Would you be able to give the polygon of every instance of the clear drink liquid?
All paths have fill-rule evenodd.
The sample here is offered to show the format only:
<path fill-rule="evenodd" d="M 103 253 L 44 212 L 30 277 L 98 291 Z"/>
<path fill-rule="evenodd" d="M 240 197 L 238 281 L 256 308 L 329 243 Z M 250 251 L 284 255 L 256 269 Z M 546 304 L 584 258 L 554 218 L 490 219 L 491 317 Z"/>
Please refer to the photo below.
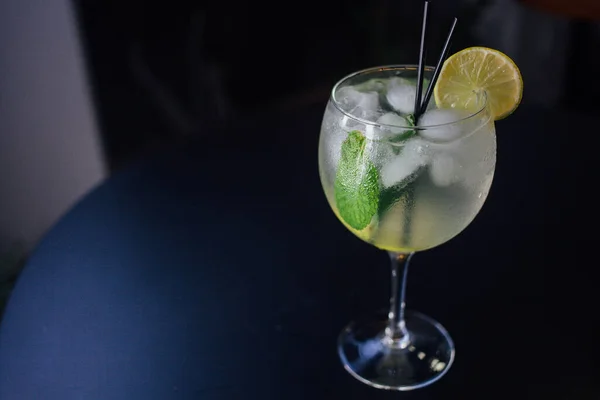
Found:
<path fill-rule="evenodd" d="M 397 71 L 392 75 L 385 70 L 375 79 L 340 88 L 327 105 L 321 131 L 319 150 L 319 169 L 322 183 L 328 202 L 341 222 L 359 238 L 381 249 L 402 252 L 420 251 L 437 246 L 451 239 L 469 225 L 481 208 L 488 194 L 493 178 L 496 159 L 496 142 L 494 124 L 485 108 L 476 113 L 464 110 L 438 110 L 433 103 L 419 120 L 412 136 L 404 140 L 397 139 L 408 131 L 406 118 L 413 110 L 415 89 L 410 70 L 399 76 Z M 335 190 L 336 175 L 341 157 L 342 145 L 350 133 L 358 131 L 365 138 L 364 155 L 377 168 L 379 191 L 378 209 L 367 226 L 356 230 L 341 216 Z"/>

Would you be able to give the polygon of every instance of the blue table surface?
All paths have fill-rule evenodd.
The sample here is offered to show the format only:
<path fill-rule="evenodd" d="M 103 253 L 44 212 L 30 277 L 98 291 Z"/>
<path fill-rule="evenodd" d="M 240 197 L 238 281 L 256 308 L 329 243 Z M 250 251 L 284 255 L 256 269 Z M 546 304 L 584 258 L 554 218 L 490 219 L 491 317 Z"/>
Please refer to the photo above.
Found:
<path fill-rule="evenodd" d="M 355 316 L 388 306 L 389 274 L 387 254 L 355 238 L 336 219 L 324 198 L 318 176 L 316 152 L 322 107 L 251 121 L 138 162 L 107 180 L 75 206 L 42 240 L 18 280 L 0 328 L 0 400 L 191 399 L 427 399 L 504 399 L 511 395 L 532 398 L 597 399 L 600 395 L 597 337 L 600 319 L 595 311 L 591 276 L 598 262 L 585 256 L 593 252 L 593 230 L 593 193 L 597 155 L 593 145 L 599 120 L 570 113 L 524 107 L 498 125 L 498 160 L 494 184 L 483 210 L 465 231 L 448 243 L 414 257 L 408 283 L 408 307 L 424 312 L 444 324 L 455 341 L 458 358 L 446 377 L 430 387 L 402 395 L 372 389 L 353 379 L 341 366 L 335 348 L 337 333 Z"/>

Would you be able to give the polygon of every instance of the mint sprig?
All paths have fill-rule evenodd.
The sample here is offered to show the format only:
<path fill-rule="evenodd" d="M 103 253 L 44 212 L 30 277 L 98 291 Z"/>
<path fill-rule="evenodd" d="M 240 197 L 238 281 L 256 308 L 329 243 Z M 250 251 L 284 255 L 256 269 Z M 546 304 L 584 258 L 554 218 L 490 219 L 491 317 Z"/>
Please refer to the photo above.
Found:
<path fill-rule="evenodd" d="M 380 175 L 374 164 L 369 158 L 366 149 L 367 140 L 361 132 L 356 130 L 350 132 L 341 147 L 341 155 L 336 174 L 334 189 L 336 205 L 341 218 L 351 227 L 357 230 L 361 230 L 368 226 L 378 210 L 380 191 Z"/>

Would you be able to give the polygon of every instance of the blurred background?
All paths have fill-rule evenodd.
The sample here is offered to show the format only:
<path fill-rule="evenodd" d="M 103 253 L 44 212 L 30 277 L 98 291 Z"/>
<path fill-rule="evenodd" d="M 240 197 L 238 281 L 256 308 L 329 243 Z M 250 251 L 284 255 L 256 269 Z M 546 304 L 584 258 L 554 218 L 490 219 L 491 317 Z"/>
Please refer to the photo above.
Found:
<path fill-rule="evenodd" d="M 394 63 L 416 63 L 423 2 L 414 0 L 346 2 L 304 1 L 300 3 L 191 1 L 153 2 L 138 0 L 109 1 L 91 0 L 2 0 L 0 10 L 0 299 L 5 298 L 22 264 L 45 232 L 82 196 L 113 173 L 149 153 L 186 140 L 219 140 L 218 134 L 249 119 L 267 118 L 275 113 L 324 106 L 332 85 L 346 74 L 370 66 Z M 595 0 L 432 0 L 429 24 L 429 64 L 434 64 L 453 17 L 460 18 L 451 50 L 478 45 L 497 48 L 512 57 L 521 69 L 525 83 L 524 106 L 546 108 L 550 113 L 571 108 L 589 114 L 598 108 L 600 82 L 591 72 L 599 69 L 600 3 Z M 228 138 L 233 143 L 245 137 L 242 129 Z M 318 126 L 306 135 L 318 137 Z"/>

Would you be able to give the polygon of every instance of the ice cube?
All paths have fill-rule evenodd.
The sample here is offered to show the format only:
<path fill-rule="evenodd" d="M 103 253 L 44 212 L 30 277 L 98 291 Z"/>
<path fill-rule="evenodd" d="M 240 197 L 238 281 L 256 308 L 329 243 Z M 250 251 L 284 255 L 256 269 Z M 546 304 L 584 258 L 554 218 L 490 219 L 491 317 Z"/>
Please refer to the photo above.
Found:
<path fill-rule="evenodd" d="M 455 140 L 466 133 L 466 128 L 469 124 L 464 121 L 458 122 L 469 116 L 468 112 L 454 109 L 433 109 L 426 112 L 420 117 L 418 125 L 429 128 L 418 131 L 423 138 L 433 141 L 440 142 L 447 142 Z"/>
<path fill-rule="evenodd" d="M 398 127 L 401 126 L 407 127 L 409 125 L 408 121 L 403 117 L 393 112 L 389 112 L 380 116 L 376 122 L 379 124 L 387 125 L 386 127 L 382 127 L 383 129 L 388 131 L 394 134 L 399 134 L 404 132 L 409 129 L 403 128 Z"/>
<path fill-rule="evenodd" d="M 414 107 L 416 90 L 416 86 L 408 80 L 401 78 L 391 78 L 388 83 L 386 97 L 389 104 L 392 108 L 401 113 L 410 114 L 414 112 Z"/>
<path fill-rule="evenodd" d="M 409 126 L 408 120 L 394 112 L 388 112 L 380 116 L 374 123 L 383 125 L 376 127 L 372 125 L 366 125 L 366 132 L 368 137 L 375 139 L 385 140 L 396 136 L 408 130 L 407 128 L 401 128 L 401 126 Z"/>
<path fill-rule="evenodd" d="M 428 163 L 430 156 L 427 143 L 420 139 L 416 138 L 407 141 L 398 155 L 391 157 L 391 160 L 384 165 L 381 170 L 381 176 L 383 187 L 389 187 L 394 185 L 403 181 L 416 171 L 420 167 Z"/>
<path fill-rule="evenodd" d="M 390 79 L 388 83 L 386 97 L 387 101 L 392 108 L 401 113 L 406 114 L 410 114 L 414 113 L 414 106 L 416 94 L 416 81 L 403 78 L 396 77 Z M 422 96 L 424 96 L 430 81 L 425 79 L 423 83 Z M 430 109 L 435 106 L 435 102 L 429 101 L 427 109 Z"/>
<path fill-rule="evenodd" d="M 459 181 L 461 177 L 460 171 L 461 167 L 452 155 L 446 152 L 437 152 L 432 158 L 429 170 L 430 177 L 435 185 L 442 187 L 449 186 Z"/>
<path fill-rule="evenodd" d="M 347 86 L 339 89 L 336 95 L 338 102 L 346 112 L 358 107 L 370 110 L 376 110 L 379 104 L 378 99 L 378 93 L 374 91 L 362 92 L 351 86 Z"/>
<path fill-rule="evenodd" d="M 375 78 L 376 79 L 371 79 L 365 82 L 358 84 L 354 86 L 357 90 L 364 92 L 374 91 L 379 92 L 380 92 L 384 90 L 386 86 L 387 80 L 383 79 Z"/>
<path fill-rule="evenodd" d="M 373 121 L 380 115 L 379 98 L 379 94 L 373 91 L 367 92 L 362 92 L 351 86 L 347 86 L 339 89 L 336 94 L 336 99 L 343 110 L 355 116 L 366 120 Z"/>
<path fill-rule="evenodd" d="M 365 126 L 358 121 L 346 115 L 343 115 L 343 117 L 339 119 L 339 127 L 346 131 L 351 131 L 355 129 L 361 129 Z"/>

